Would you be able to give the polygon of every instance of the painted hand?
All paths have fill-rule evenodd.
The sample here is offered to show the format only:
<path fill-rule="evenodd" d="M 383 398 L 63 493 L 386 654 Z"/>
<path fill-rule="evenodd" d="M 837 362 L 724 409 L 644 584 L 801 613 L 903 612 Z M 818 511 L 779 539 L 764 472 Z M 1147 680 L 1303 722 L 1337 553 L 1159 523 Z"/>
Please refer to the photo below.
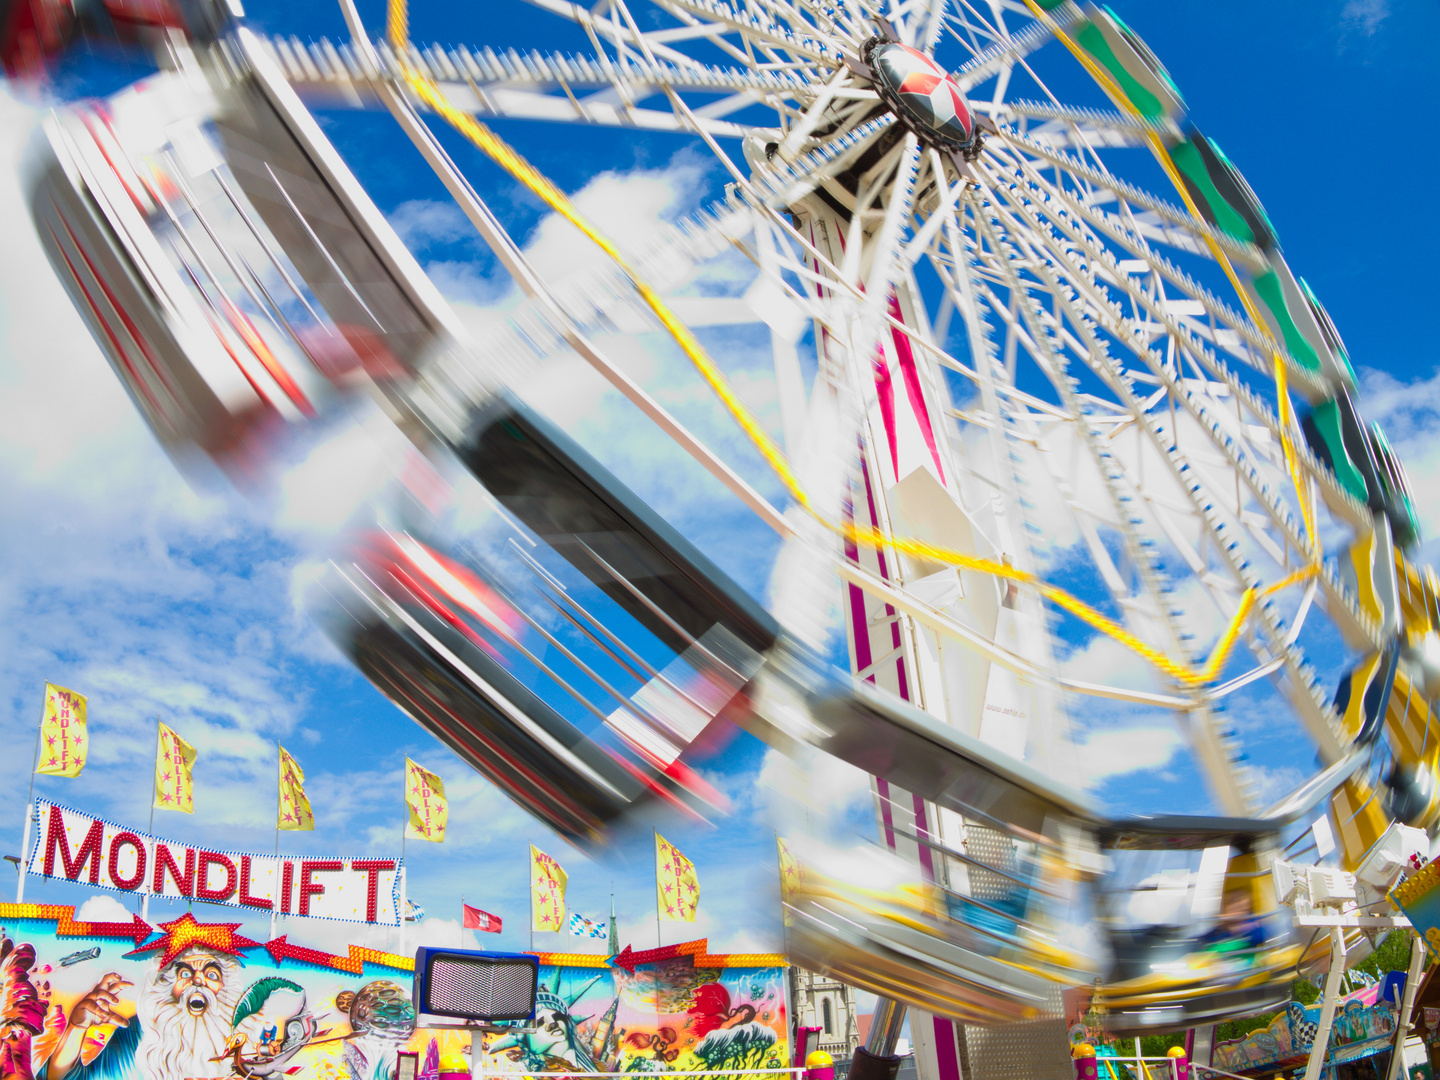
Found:
<path fill-rule="evenodd" d="M 88 1027 L 103 1024 L 115 1024 L 119 1026 L 126 1026 L 127 1021 L 114 1010 L 119 1002 L 119 993 L 122 989 L 134 985 L 114 972 L 107 974 L 83 997 L 78 1001 L 71 1011 L 69 1019 L 69 1027 Z"/>

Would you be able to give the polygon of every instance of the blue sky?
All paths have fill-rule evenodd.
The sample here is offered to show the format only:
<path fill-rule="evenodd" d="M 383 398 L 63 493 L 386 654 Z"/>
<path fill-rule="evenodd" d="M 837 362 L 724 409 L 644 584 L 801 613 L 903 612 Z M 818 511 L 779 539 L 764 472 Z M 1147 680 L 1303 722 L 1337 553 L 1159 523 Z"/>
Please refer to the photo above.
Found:
<path fill-rule="evenodd" d="M 0 734 L 15 749 L 1 758 L 0 826 L 19 836 L 27 756 L 46 678 L 90 695 L 94 754 L 80 780 L 39 779 L 37 793 L 144 826 L 156 715 L 198 746 L 196 815 L 156 813 L 157 833 L 262 852 L 273 844 L 274 742 L 278 737 L 306 769 L 318 830 L 284 838 L 292 853 L 398 853 L 401 771 L 407 753 L 442 775 L 452 793 L 452 835 L 445 845 L 409 844 L 412 895 L 430 911 L 434 938 L 455 941 L 459 897 L 505 917 L 507 933 L 485 945 L 525 945 L 526 843 L 549 849 L 571 873 L 571 906 L 593 919 L 607 912 L 612 880 L 624 939 L 644 948 L 656 939 L 648 834 L 600 864 L 575 853 L 464 768 L 341 662 L 294 606 L 296 568 L 312 555 L 330 510 L 316 496 L 334 494 L 321 462 L 258 504 L 227 491 L 193 492 L 154 444 L 50 275 L 21 212 L 14 163 L 35 116 L 9 99 L 0 102 L 4 259 L 0 269 Z M 1440 289 L 1440 227 L 1428 205 L 1436 169 L 1437 7 L 1422 0 L 1328 0 L 1312 3 L 1114 4 L 1172 70 L 1197 122 L 1243 170 L 1267 207 L 1291 263 L 1325 300 L 1362 372 L 1367 416 L 1384 421 L 1407 465 L 1432 537 L 1440 534 L 1432 497 L 1440 483 L 1440 379 L 1430 313 Z M 684 138 L 505 122 L 499 130 L 608 228 L 642 228 L 718 195 L 721 173 Z M 571 386 L 531 387 L 542 404 L 751 591 L 763 596 L 775 543 L 705 487 L 710 483 L 580 377 Z M 331 138 L 441 286 L 477 320 L 509 287 L 388 116 L 333 111 L 321 118 Z M 696 861 L 704 891 L 699 925 L 716 949 L 775 949 L 779 943 L 773 843 L 760 771 L 783 772 L 756 743 L 740 739 L 720 777 L 736 809 L 716 830 L 677 825 L 667 836 Z M 421 1 L 411 10 L 414 39 L 566 50 L 588 47 L 561 22 L 521 4 L 438 5 Z M 1135 767 L 1112 775 L 1101 792 L 1117 808 L 1148 812 L 1204 805 L 1180 782 L 1174 736 L 1156 728 L 1146 742 L 1097 730 L 1093 751 Z M 489 164 L 447 132 L 445 142 L 483 196 L 541 264 L 574 259 L 573 240 Z M 630 357 L 670 406 L 728 453 L 741 445 L 691 383 L 639 351 Z M 332 4 L 249 0 L 250 18 L 265 31 L 343 38 L 343 22 Z M 1252 761 L 1298 771 L 1311 754 L 1298 730 L 1249 717 Z M 815 784 L 825 815 L 855 811 L 855 778 L 827 765 Z M 116 72 L 90 61 L 74 65 L 61 87 L 94 91 Z M 88 890 L 31 882 L 29 897 L 80 904 Z M 356 461 L 385 458 L 387 447 L 360 430 L 345 445 Z M 339 946 L 348 930 L 295 926 L 297 938 Z M 762 415 L 773 420 L 773 401 L 758 377 L 747 387 Z M 541 948 L 585 948 L 576 938 L 540 937 Z M 361 4 L 368 25 L 380 27 L 380 3 Z"/>

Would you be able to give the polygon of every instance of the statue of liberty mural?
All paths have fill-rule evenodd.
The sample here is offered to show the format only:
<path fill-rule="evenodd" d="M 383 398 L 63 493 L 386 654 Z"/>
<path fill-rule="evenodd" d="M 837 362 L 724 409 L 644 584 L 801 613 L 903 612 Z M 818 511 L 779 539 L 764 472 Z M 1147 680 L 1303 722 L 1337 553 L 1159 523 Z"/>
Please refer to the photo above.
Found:
<path fill-rule="evenodd" d="M 591 1072 L 600 1071 L 587 1046 L 578 1033 L 578 1025 L 589 1017 L 576 1019 L 572 1012 L 575 1003 L 603 977 L 600 973 L 567 997 L 561 995 L 562 972 L 557 969 L 553 985 L 547 988 L 542 981 L 537 993 L 534 1027 L 502 1036 L 487 1048 L 492 1053 L 506 1052 L 512 1061 L 521 1062 L 527 1072 L 566 1070 Z"/>

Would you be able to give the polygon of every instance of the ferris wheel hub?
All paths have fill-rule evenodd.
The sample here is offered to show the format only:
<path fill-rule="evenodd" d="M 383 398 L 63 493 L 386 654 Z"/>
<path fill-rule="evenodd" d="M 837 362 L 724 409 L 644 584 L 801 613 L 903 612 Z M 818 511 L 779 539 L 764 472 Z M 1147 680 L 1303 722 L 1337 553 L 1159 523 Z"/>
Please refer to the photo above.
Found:
<path fill-rule="evenodd" d="M 873 38 L 864 46 L 863 57 L 874 73 L 875 88 L 894 113 L 923 143 L 945 150 L 962 151 L 972 148 L 976 141 L 976 125 L 963 93 L 947 72 L 928 55 L 901 42 L 885 38 Z"/>

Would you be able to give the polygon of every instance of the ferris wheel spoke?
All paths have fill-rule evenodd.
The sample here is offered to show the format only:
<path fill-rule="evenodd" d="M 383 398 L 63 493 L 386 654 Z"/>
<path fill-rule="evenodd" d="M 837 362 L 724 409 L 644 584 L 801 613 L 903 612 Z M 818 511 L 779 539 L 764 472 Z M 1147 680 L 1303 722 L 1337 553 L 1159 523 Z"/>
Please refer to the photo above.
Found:
<path fill-rule="evenodd" d="M 757 17 L 752 23 L 727 4 L 713 0 L 656 0 L 656 7 L 677 14 L 683 12 L 703 22 L 707 22 L 728 34 L 734 34 L 751 47 L 774 51 L 777 55 L 831 67 L 840 62 L 840 49 L 829 36 L 814 28 L 807 28 L 802 37 L 772 19 L 764 20 Z M 757 5 L 757 10 L 766 10 Z"/>
<path fill-rule="evenodd" d="M 1118 471 L 1108 450 L 1099 445 L 1092 419 L 1082 415 L 1063 370 L 1064 361 L 1045 335 L 1045 322 L 1029 290 L 1012 269 L 1005 273 L 1012 297 L 1019 297 L 1020 320 L 1029 324 L 1028 342 L 1045 341 L 1049 354 L 1049 363 L 1035 356 L 1063 399 L 1070 397 L 1067 419 L 1081 436 L 1109 490 L 1116 521 L 1106 523 L 1121 533 L 1131 564 L 1139 570 L 1143 588 L 1150 594 L 1146 621 L 1158 621 L 1171 630 L 1172 648 L 1180 644 L 1155 575 L 1126 517 L 1120 493 L 1113 487 L 1123 474 Z M 1235 744 L 1222 735 L 1203 700 L 1195 698 L 1185 714 L 1187 735 L 1221 805 L 1230 813 L 1245 813 L 1253 810 L 1249 781 L 1235 769 Z M 1126 622 L 1133 622 L 1142 611 L 1089 521 L 1088 509 L 1074 504 L 1075 517 L 1103 581 Z M 995 255 L 1003 257 L 1008 242 L 974 207 L 977 230 Z M 1008 307 L 985 286 L 991 309 L 1005 320 L 1013 319 Z M 1021 419 L 1013 409 L 1008 411 L 1010 425 Z M 1055 477 L 1065 491 L 1063 478 Z"/>
<path fill-rule="evenodd" d="M 1262 665 L 1277 656 L 1281 662 L 1279 670 L 1284 679 L 1281 688 L 1300 712 L 1327 761 L 1340 753 L 1333 715 L 1326 701 L 1320 696 L 1313 676 L 1290 636 L 1283 633 L 1270 607 L 1262 604 L 1255 609 L 1265 643 L 1257 658 Z M 1224 536 L 1227 526 L 1215 517 L 1192 470 L 1172 438 L 1167 440 L 1161 427 L 1151 419 L 1142 424 L 1162 459 L 1166 461 L 1192 504 L 1192 515 L 1209 526 L 1201 535 Z M 1233 545 L 1215 545 L 1217 553 L 1228 566 L 1232 580 L 1254 582 L 1253 577 L 1238 560 Z M 1083 328 L 1089 315 L 1075 309 L 1062 289 L 1056 295 L 1063 306 L 1070 306 L 1073 324 Z M 1228 462 L 1234 476 L 1247 475 L 1240 464 L 1232 456 Z M 1092 340 L 1089 355 L 1105 355 L 1105 350 Z M 1229 450 L 1229 444 L 1216 438 L 1213 447 L 1223 453 Z M 1139 418 L 1144 418 L 1137 400 L 1126 403 Z M 1203 585 L 1212 586 L 1217 583 L 1203 574 L 1198 576 Z M 1223 610 L 1233 611 L 1233 603 L 1225 607 L 1221 595 L 1215 595 Z M 1190 403 L 1188 396 L 1181 392 L 1175 396 Z"/>
<path fill-rule="evenodd" d="M 1071 269 L 1071 283 L 1089 297 L 1083 318 L 1094 319 L 1143 362 L 1171 396 L 1192 416 L 1199 431 L 1207 434 L 1215 451 L 1224 457 L 1228 474 L 1235 480 L 1237 496 L 1242 482 L 1263 512 L 1263 518 L 1281 534 L 1285 549 L 1277 548 L 1243 506 L 1236 505 L 1231 521 L 1248 529 L 1274 557 L 1280 568 L 1305 561 L 1305 548 L 1292 513 L 1279 504 L 1273 489 L 1262 480 L 1257 464 L 1266 458 L 1246 437 L 1244 425 L 1224 424 L 1211 413 L 1199 393 L 1181 383 L 1168 365 L 1158 360 L 1150 350 L 1141 348 L 1096 280 Z M 1319 574 L 1333 615 L 1349 625 L 1351 631 L 1379 646 L 1378 627 L 1370 627 L 1328 568 Z M 1188 339 L 1161 302 L 1154 301 L 1132 288 L 1132 298 L 1150 309 L 1149 314 L 1176 344 Z M 1103 264 L 1105 253 L 1093 245 L 1083 234 L 1058 220 L 1072 242 L 1086 249 L 1092 269 Z M 1023 206 L 1020 213 L 1029 215 L 1036 230 L 1043 226 Z M 1057 258 L 1057 265 L 1068 265 L 1069 259 L 1062 251 Z M 1252 420 L 1266 420 L 1265 413 L 1252 411 Z M 1223 493 L 1213 494 L 1218 505 L 1226 504 Z M 1193 356 L 1195 351 L 1183 343 L 1185 355 Z M 1237 392 L 1231 398 L 1238 403 L 1241 399 Z M 1088 346 L 1090 350 L 1098 348 L 1098 342 Z"/>
<path fill-rule="evenodd" d="M 1048 27 L 1036 22 L 1011 35 L 997 36 L 998 40 L 987 46 L 982 46 L 977 42 L 968 44 L 950 25 L 946 27 L 956 39 L 976 53 L 954 72 L 955 81 L 962 91 L 968 93 L 993 77 L 1001 75 L 1051 39 L 1052 35 Z"/>
<path fill-rule="evenodd" d="M 1198 705 L 1191 715 L 1187 731 L 1198 759 L 1204 764 L 1216 790 L 1216 797 L 1240 814 L 1250 807 L 1247 782 L 1234 759 L 1239 745 L 1219 731 L 1207 709 Z M 1119 523 L 1118 532 L 1131 534 L 1126 545 L 1131 564 L 1138 568 L 1143 581 L 1148 560 L 1137 552 L 1139 540 L 1125 523 L 1142 520 L 1128 517 L 1127 503 L 1137 498 L 1151 509 L 1152 518 L 1160 517 L 1139 484 L 1134 484 L 1130 491 L 1111 490 L 1111 504 Z M 1129 615 L 1135 614 L 1134 598 L 1126 594 L 1117 572 L 1095 533 L 1082 526 L 1081 533 L 1104 580 L 1122 611 Z M 1126 474 L 1115 457 L 1094 449 L 1097 434 L 1093 427 L 1094 416 L 1083 415 L 1072 401 L 1070 408 L 1077 435 L 1092 445 L 1092 456 L 1113 489 Z M 1173 621 L 1182 614 L 1167 598 L 1167 584 L 1154 579 L 1147 583 L 1152 617 L 1169 626 L 1171 639 L 1177 643 L 1184 632 Z M 1280 660 L 1278 667 L 1293 679 L 1304 679 L 1305 674 L 1295 650 L 1278 635 L 1278 627 L 1269 624 L 1266 635 Z M 1059 281 L 1051 279 L 1051 295 L 1062 308 L 1068 307 L 1072 324 L 1083 329 L 1087 316 L 1075 308 Z M 1163 459 L 1170 461 L 1179 489 L 1186 489 L 1183 473 L 1165 452 L 1168 448 L 1155 425 L 1143 424 Z M 1321 724 L 1314 727 L 1323 753 L 1339 753 L 1326 709 Z M 1216 595 L 1212 589 L 1212 598 L 1227 616 L 1233 613 L 1239 598 L 1235 589 L 1227 590 L 1228 595 Z M 1124 403 L 1135 417 L 1144 421 L 1143 403 L 1133 399 Z M 1058 351 L 1054 349 L 1046 373 L 1063 365 Z M 1033 321 L 1037 323 L 1034 300 L 1022 286 L 1022 296 L 1028 297 Z M 1076 520 L 1083 523 L 1090 514 L 1077 506 Z M 1270 660 L 1270 655 L 1263 648 L 1257 657 L 1262 666 Z M 1089 355 L 1102 352 L 1098 342 L 1089 341 Z M 1044 263 L 1029 262 L 1045 278 Z M 992 300 L 992 308 L 1003 310 L 998 298 Z M 1056 382 L 1057 387 L 1064 397 L 1064 382 Z M 1031 339 L 1040 336 L 1032 326 Z M 1012 285 L 1019 286 L 1019 279 L 1012 276 Z M 1111 380 L 1123 386 L 1124 380 Z M 1113 529 L 1117 522 L 1107 522 Z"/>
<path fill-rule="evenodd" d="M 1068 149 L 1090 150 L 1148 147 L 1149 130 L 1145 124 L 1129 122 L 1128 118 L 1083 110 L 1050 106 L 1040 103 L 1006 101 L 997 97 L 996 101 L 975 103 L 976 110 L 987 114 L 997 123 L 1009 121 L 1015 124 L 1015 131 L 1031 142 L 1045 145 L 1057 150 Z"/>
<path fill-rule="evenodd" d="M 762 173 L 758 171 L 754 181 L 768 188 L 768 201 L 777 206 L 790 205 L 822 187 L 849 212 L 854 212 L 855 194 L 836 183 L 837 178 L 848 171 L 882 133 L 893 125 L 893 118 L 881 116 L 862 124 L 857 128 L 841 133 L 802 157 L 793 164 L 772 161 Z"/>
<path fill-rule="evenodd" d="M 914 44 L 924 52 L 933 54 L 944 28 L 945 0 L 928 0 L 923 9 L 924 18 L 923 26 L 916 28 Z"/>
<path fill-rule="evenodd" d="M 757 131 L 754 125 L 729 122 L 722 117 L 779 91 L 772 77 L 728 69 L 684 69 L 665 64 L 646 70 L 632 64 L 621 91 L 597 58 L 507 54 L 436 46 L 410 52 L 410 63 L 429 77 L 454 106 L 475 115 L 668 131 L 681 130 L 671 112 L 639 107 L 639 103 L 673 88 L 693 93 L 726 95 L 712 107 L 697 110 L 700 126 L 717 137 L 740 139 Z M 265 48 L 284 73 L 292 88 L 304 98 L 329 105 L 350 104 L 363 106 L 375 102 L 379 83 L 393 83 L 400 67 L 387 41 L 375 43 L 379 70 L 368 70 L 348 44 L 336 46 L 324 39 L 308 46 L 278 38 L 266 39 Z M 412 98 L 417 109 L 428 107 Z"/>
<path fill-rule="evenodd" d="M 1106 132 L 1127 137 L 1126 146 L 1141 145 L 1144 137 L 1150 134 L 1172 137 L 1179 135 L 1179 127 L 1169 120 L 1151 120 L 1141 117 L 1132 117 L 1111 111 L 1077 107 L 1021 99 L 1004 101 L 991 107 L 991 117 L 999 121 L 1013 116 L 1022 122 L 1016 132 L 1024 138 L 1034 139 L 1033 130 L 1024 126 L 1024 122 L 1035 120 L 1077 126 L 1083 133 Z"/>
<path fill-rule="evenodd" d="M 1182 235 L 1194 236 L 1190 249 L 1197 254 L 1203 253 L 1203 246 L 1198 240 L 1202 236 L 1217 244 L 1231 258 L 1246 266 L 1262 265 L 1266 259 L 1257 247 L 1233 238 L 1203 221 L 1196 219 L 1186 211 L 1140 190 L 1108 172 L 1087 166 L 1066 154 L 1035 142 L 1021 133 L 1007 129 L 1002 134 L 1003 139 L 1024 152 L 1045 161 L 1069 175 L 1078 183 L 1082 181 L 1100 191 L 1110 191 L 1133 206 L 1137 206 L 1180 229 Z"/>
<path fill-rule="evenodd" d="M 789 162 L 795 160 L 805 142 L 820 124 L 839 92 L 851 84 L 849 69 L 840 67 L 823 85 L 800 117 L 791 124 L 783 140 L 774 152 L 783 160 Z M 878 96 L 872 93 L 873 98 L 878 101 Z"/>
<path fill-rule="evenodd" d="M 1195 374 L 1203 381 L 1209 377 L 1223 383 L 1274 441 L 1283 438 L 1277 416 L 1216 356 L 1207 349 L 1205 338 L 1218 347 L 1221 331 L 1243 333 L 1258 351 L 1266 345 L 1251 325 L 1148 248 L 1133 246 L 1131 252 L 1158 277 L 1178 286 L 1188 294 L 1182 302 L 1199 306 L 1212 320 L 1208 328 L 1188 316 L 1175 313 L 1183 304 L 1153 296 L 1137 287 L 1124 267 L 1116 266 L 1110 274 L 1114 287 L 1123 291 L 1137 310 L 1145 309 L 1146 320 L 1116 335 L 1128 345 L 1137 337 L 1131 330 L 1157 328 L 1176 345 L 1184 359 L 1199 366 Z M 1354 528 L 1364 532 L 1369 526 L 1369 513 L 1342 490 L 1330 471 L 1319 466 L 1305 447 L 1297 445 L 1297 457 L 1308 478 L 1323 489 L 1328 506 L 1340 507 Z M 1050 185 L 1020 157 L 1015 159 L 1017 166 L 1053 200 L 1110 235 L 1118 243 L 1131 247 L 1130 237 L 1107 218 L 1093 214 L 1085 204 L 1073 198 L 1066 190 Z M 1077 231 L 1072 238 L 1086 247 L 1098 266 L 1107 263 L 1103 249 Z M 1270 369 L 1255 363 L 1251 353 L 1243 357 L 1267 375 Z M 1281 527 L 1293 532 L 1296 527 L 1292 520 Z"/>

